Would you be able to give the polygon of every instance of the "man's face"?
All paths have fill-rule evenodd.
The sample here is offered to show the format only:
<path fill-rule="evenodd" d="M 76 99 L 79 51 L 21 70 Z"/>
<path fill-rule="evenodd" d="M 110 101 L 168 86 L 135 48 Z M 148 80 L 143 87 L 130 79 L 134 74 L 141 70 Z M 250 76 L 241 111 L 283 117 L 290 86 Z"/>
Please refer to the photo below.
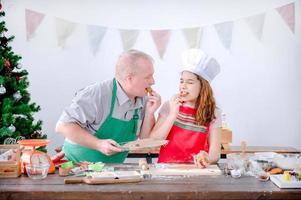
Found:
<path fill-rule="evenodd" d="M 149 60 L 141 58 L 137 62 L 137 69 L 135 73 L 128 78 L 128 94 L 131 97 L 129 98 L 138 96 L 141 97 L 147 94 L 146 88 L 151 87 L 155 82 L 153 77 L 154 71 L 153 64 Z"/>

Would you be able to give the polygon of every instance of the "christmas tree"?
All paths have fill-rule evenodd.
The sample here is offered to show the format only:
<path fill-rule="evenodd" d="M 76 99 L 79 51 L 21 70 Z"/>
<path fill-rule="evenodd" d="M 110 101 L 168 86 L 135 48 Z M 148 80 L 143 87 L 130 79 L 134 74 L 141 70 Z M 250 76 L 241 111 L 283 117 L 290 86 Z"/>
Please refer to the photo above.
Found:
<path fill-rule="evenodd" d="M 22 69 L 22 65 L 20 64 L 21 56 L 15 54 L 12 49 L 8 44 L 14 39 L 14 36 L 6 37 L 7 28 L 5 26 L 5 22 L 2 20 L 5 15 L 0 1 L 0 17 L 1 21 L 0 26 L 0 113 L 0 144 L 8 144 L 15 143 L 21 139 L 43 139 L 47 137 L 41 133 L 42 121 L 34 121 L 33 114 L 40 110 L 40 106 L 36 105 L 36 103 L 30 103 L 30 95 L 27 89 L 29 85 L 29 82 L 27 77 L 28 73 L 26 70 Z M 45 151 L 45 148 L 41 149 Z"/>

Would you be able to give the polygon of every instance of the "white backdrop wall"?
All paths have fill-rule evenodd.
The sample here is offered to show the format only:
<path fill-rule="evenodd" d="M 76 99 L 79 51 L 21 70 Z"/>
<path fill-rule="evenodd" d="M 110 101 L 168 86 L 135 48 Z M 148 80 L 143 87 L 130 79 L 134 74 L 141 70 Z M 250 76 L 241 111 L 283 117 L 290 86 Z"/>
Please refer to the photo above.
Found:
<path fill-rule="evenodd" d="M 221 63 L 221 72 L 212 84 L 219 105 L 226 114 L 228 123 L 233 132 L 233 145 L 239 145 L 242 140 L 246 140 L 248 145 L 289 146 L 301 149 L 301 49 L 301 1 L 281 0 L 241 1 L 237 0 L 219 1 L 215 0 L 207 1 L 158 1 L 136 0 L 129 1 L 105 0 L 74 1 L 69 0 L 59 1 L 43 0 L 3 0 L 2 4 L 6 13 L 6 21 L 9 34 L 15 35 L 15 40 L 11 44 L 15 52 L 21 55 L 23 67 L 29 71 L 30 89 L 33 101 L 41 105 L 42 109 L 35 117 L 43 121 L 43 131 L 51 141 L 48 148 L 52 154 L 54 148 L 63 144 L 63 137 L 54 132 L 55 125 L 64 107 L 70 104 L 72 97 L 77 90 L 93 82 L 100 81 L 113 77 L 117 57 L 123 50 L 118 29 L 124 28 L 131 29 L 139 29 L 140 33 L 134 48 L 142 50 L 153 56 L 155 60 L 155 88 L 165 101 L 177 91 L 182 51 L 188 48 L 180 29 L 199 26 L 205 26 L 202 39 L 201 48 L 214 57 Z M 55 16 L 64 19 L 80 24 L 75 31 L 68 39 L 64 48 L 57 46 L 55 23 Z M 84 25 L 100 25 L 108 28 L 98 51 L 95 55 L 91 53 Z M 160 58 L 150 34 L 150 29 L 173 29 L 172 34 L 163 59 Z M 31 40 L 26 41 L 25 8 L 45 14 L 45 18 Z M 225 49 L 212 25 L 229 20 L 234 22 L 232 42 L 230 50 Z M 242 18 L 262 13 L 266 13 L 262 37 L 259 41 L 252 33 Z M 295 1 L 295 33 L 293 33 L 275 10 L 275 8 Z"/>

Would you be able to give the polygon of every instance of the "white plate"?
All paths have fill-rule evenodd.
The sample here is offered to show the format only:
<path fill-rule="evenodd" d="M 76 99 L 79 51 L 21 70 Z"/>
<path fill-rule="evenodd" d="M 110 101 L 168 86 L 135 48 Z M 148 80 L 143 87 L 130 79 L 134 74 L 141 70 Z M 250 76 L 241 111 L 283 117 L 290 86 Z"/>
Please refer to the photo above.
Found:
<path fill-rule="evenodd" d="M 117 177 L 121 179 L 132 178 L 140 178 L 142 177 L 140 173 L 136 171 L 115 171 L 116 177 Z"/>
<path fill-rule="evenodd" d="M 270 178 L 272 182 L 280 188 L 301 188 L 301 181 L 295 181 L 295 180 L 288 182 L 289 181 L 284 181 L 282 173 L 281 175 L 271 175 Z"/>
<path fill-rule="evenodd" d="M 113 172 L 95 172 L 89 173 L 89 177 L 90 176 L 95 179 L 117 179 L 115 178 L 122 179 L 139 178 L 143 177 L 141 175 L 141 174 L 136 171 L 117 171 Z"/>
<path fill-rule="evenodd" d="M 116 176 L 115 172 L 90 172 L 86 174 L 88 175 L 87 176 L 97 179 L 114 179 Z"/>

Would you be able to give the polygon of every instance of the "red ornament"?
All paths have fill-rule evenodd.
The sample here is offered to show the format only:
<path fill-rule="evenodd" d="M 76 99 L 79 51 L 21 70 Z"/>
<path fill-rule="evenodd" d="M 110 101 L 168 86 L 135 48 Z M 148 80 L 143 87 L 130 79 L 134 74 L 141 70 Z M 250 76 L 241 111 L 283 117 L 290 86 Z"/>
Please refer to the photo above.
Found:
<path fill-rule="evenodd" d="M 0 2 L 0 11 L 2 8 L 2 4 Z"/>
<path fill-rule="evenodd" d="M 5 67 L 9 68 L 10 67 L 10 63 L 8 59 L 6 59 L 5 66 Z"/>
<path fill-rule="evenodd" d="M 21 76 L 17 76 L 16 79 L 18 81 L 22 80 L 24 78 Z"/>

